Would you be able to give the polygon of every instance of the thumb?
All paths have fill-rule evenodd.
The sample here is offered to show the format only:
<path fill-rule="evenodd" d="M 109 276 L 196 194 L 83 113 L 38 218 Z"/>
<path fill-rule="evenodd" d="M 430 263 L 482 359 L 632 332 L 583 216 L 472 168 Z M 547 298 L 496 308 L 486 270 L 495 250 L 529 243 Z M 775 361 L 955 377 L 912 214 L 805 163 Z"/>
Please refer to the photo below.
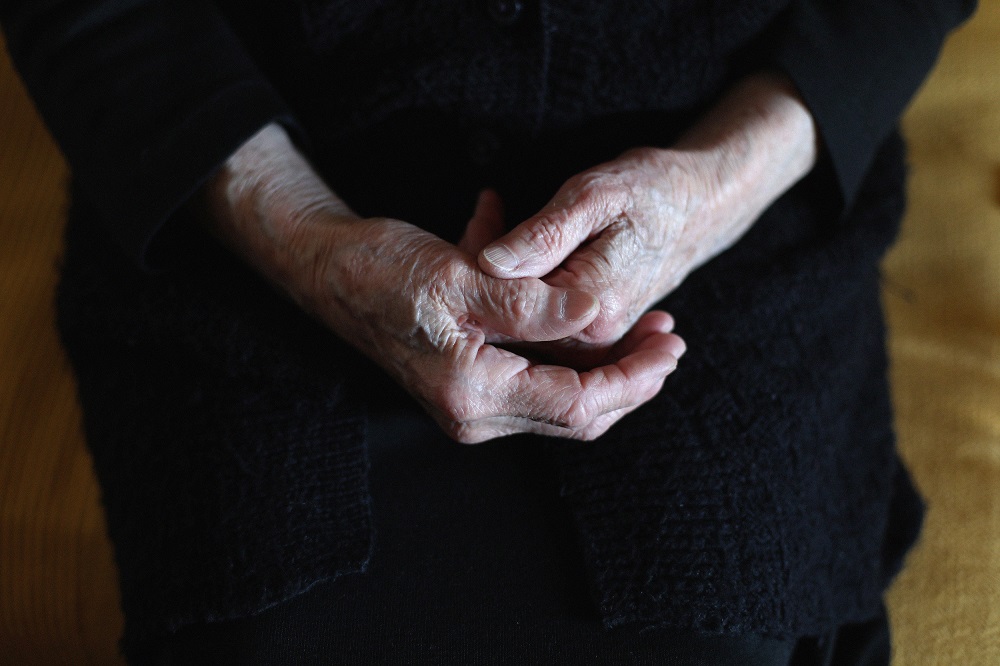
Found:
<path fill-rule="evenodd" d="M 484 274 L 478 274 L 476 288 L 466 291 L 467 307 L 471 318 L 479 322 L 486 328 L 518 341 L 533 342 L 556 340 L 574 335 L 588 326 L 599 314 L 600 306 L 597 298 L 585 292 L 550 286 L 536 278 L 498 279 Z"/>
<path fill-rule="evenodd" d="M 598 192 L 573 186 L 571 181 L 538 213 L 488 245 L 479 253 L 478 262 L 482 270 L 495 277 L 508 278 L 531 276 L 543 277 L 556 268 L 583 243 L 606 226 L 610 198 Z"/>
<path fill-rule="evenodd" d="M 494 189 L 484 189 L 479 194 L 473 215 L 468 223 L 461 239 L 458 243 L 458 247 L 472 255 L 476 255 L 488 244 L 503 235 L 505 228 L 503 202 L 500 196 Z"/>

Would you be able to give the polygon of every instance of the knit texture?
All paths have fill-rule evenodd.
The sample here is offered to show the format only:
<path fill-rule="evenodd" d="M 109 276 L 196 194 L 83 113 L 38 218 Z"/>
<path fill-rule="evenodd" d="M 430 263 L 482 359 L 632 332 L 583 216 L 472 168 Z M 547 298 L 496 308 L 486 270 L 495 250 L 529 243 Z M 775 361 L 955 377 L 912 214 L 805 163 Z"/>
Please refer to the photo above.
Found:
<path fill-rule="evenodd" d="M 247 47 L 272 81 L 320 141 L 332 135 L 343 135 L 374 124 L 400 110 L 430 109 L 529 133 L 575 126 L 591 118 L 632 111 L 680 109 L 702 104 L 722 87 L 732 70 L 731 55 L 751 42 L 787 5 L 787 0 L 745 0 L 733 3 L 707 3 L 691 0 L 668 3 L 636 0 L 624 5 L 595 2 L 524 2 L 520 19 L 510 27 L 491 22 L 487 2 L 465 5 L 444 0 L 432 0 L 415 5 L 382 2 L 350 3 L 321 0 L 300 0 L 304 25 L 301 45 L 275 47 L 273 31 L 261 20 L 242 33 Z M 229 0 L 219 3 L 241 26 L 246 4 Z M 325 122 L 314 122 L 324 113 Z"/>
<path fill-rule="evenodd" d="M 364 568 L 370 548 L 370 519 L 363 414 L 344 397 L 340 356 L 351 358 L 346 350 L 243 267 L 219 251 L 200 261 L 191 247 L 187 279 L 136 279 L 134 266 L 112 246 L 94 240 L 103 238 L 95 214 L 78 203 L 72 214 L 59 298 L 59 330 L 76 370 L 88 444 L 92 452 L 118 560 L 128 649 L 142 637 L 169 633 L 188 623 L 237 617 L 257 612 L 318 582 Z"/>
<path fill-rule="evenodd" d="M 885 147 L 850 215 L 839 220 L 836 181 L 820 170 L 778 202 L 738 245 L 695 273 L 666 301 L 691 349 L 658 397 L 593 444 L 550 442 L 564 497 L 573 512 L 596 603 L 608 628 L 628 623 L 786 636 L 826 633 L 833 625 L 876 616 L 881 592 L 919 526 L 920 506 L 894 454 L 878 293 L 878 259 L 893 237 L 903 206 L 902 146 L 896 138 Z M 70 221 L 59 306 L 61 333 L 78 376 L 87 429 L 120 562 L 129 646 L 189 623 L 252 614 L 326 579 L 365 569 L 371 539 L 364 430 L 364 381 L 372 366 L 280 297 L 244 267 L 195 233 L 175 233 L 174 270 L 158 277 L 143 273 L 114 249 L 84 191 Z M 513 222 L 537 210 L 567 176 L 636 145 L 665 145 L 731 82 L 769 52 L 757 38 L 784 2 L 706 3 L 636 3 L 635 12 L 614 11 L 609 3 L 525 3 L 526 20 L 509 28 L 491 24 L 484 12 L 439 1 L 418 11 L 383 3 L 338 22 L 347 4 L 302 1 L 296 8 L 306 20 L 290 28 L 283 4 L 220 3 L 247 49 L 291 107 L 312 144 L 311 157 L 328 182 L 359 213 L 397 216 L 454 239 L 482 185 L 498 185 Z"/>
<path fill-rule="evenodd" d="M 809 182 L 776 205 L 741 244 L 695 273 L 667 302 L 691 348 L 661 394 L 593 444 L 549 442 L 563 494 L 574 515 L 595 601 L 607 627 L 629 624 L 788 637 L 822 633 L 838 623 L 868 619 L 880 609 L 880 595 L 919 528 L 920 506 L 894 453 L 878 297 L 877 258 L 892 236 L 902 203 L 899 145 L 893 144 L 878 175 L 883 191 L 865 193 L 865 212 L 838 229 L 830 215 L 811 212 Z M 77 209 L 71 229 L 59 307 L 63 337 L 78 374 L 87 430 L 118 555 L 130 645 L 192 622 L 250 615 L 326 579 L 364 568 L 371 542 L 362 407 L 356 400 L 372 367 L 211 244 L 189 249 L 186 274 L 157 278 L 138 274 Z"/>
<path fill-rule="evenodd" d="M 562 493 L 574 510 L 605 624 L 683 622 L 688 628 L 731 633 L 757 632 L 785 636 L 816 635 L 827 625 L 868 619 L 919 526 L 920 503 L 894 454 L 877 274 L 879 252 L 890 240 L 902 206 L 899 144 L 892 144 L 875 167 L 873 183 L 860 194 L 865 206 L 846 229 L 823 240 L 782 248 L 779 240 L 797 235 L 793 227 L 818 219 L 805 207 L 809 194 L 801 189 L 787 196 L 732 253 L 704 267 L 662 305 L 675 316 L 692 347 L 661 393 L 593 446 L 553 446 L 562 479 Z"/>

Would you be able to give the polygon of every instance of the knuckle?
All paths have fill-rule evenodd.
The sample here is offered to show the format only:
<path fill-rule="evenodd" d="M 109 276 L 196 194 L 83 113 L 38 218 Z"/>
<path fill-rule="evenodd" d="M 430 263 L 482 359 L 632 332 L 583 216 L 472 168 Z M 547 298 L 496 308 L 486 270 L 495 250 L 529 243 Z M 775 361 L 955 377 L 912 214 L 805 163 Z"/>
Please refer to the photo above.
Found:
<path fill-rule="evenodd" d="M 491 311 L 502 316 L 506 320 L 510 322 L 520 322 L 532 316 L 538 308 L 540 296 L 537 281 L 529 278 L 521 278 L 505 280 L 482 275 L 481 284 L 477 286 L 477 293 L 470 299 L 480 303 Z"/>
<path fill-rule="evenodd" d="M 631 191 L 619 174 L 599 172 L 582 175 L 579 187 L 578 202 L 583 205 L 589 210 L 610 212 L 625 209 L 632 198 Z"/>
<path fill-rule="evenodd" d="M 582 431 L 592 422 L 593 418 L 587 405 L 583 400 L 577 398 L 572 401 L 566 410 L 560 414 L 558 421 L 562 426 L 575 431 Z"/>
<path fill-rule="evenodd" d="M 431 392 L 429 400 L 450 424 L 454 424 L 456 427 L 464 425 L 470 420 L 473 410 L 467 393 L 454 384 L 448 383 L 435 387 Z"/>
<path fill-rule="evenodd" d="M 459 424 L 465 423 L 469 415 L 468 407 L 462 399 L 458 398 L 453 398 L 440 405 L 445 416 L 452 422 Z"/>
<path fill-rule="evenodd" d="M 527 243 L 542 253 L 551 255 L 556 253 L 565 243 L 567 239 L 566 227 L 570 222 L 565 211 L 558 210 L 548 212 L 536 218 L 527 230 Z"/>
<path fill-rule="evenodd" d="M 661 163 L 664 152 L 662 148 L 657 148 L 650 146 L 640 146 L 626 151 L 622 157 L 628 157 L 631 161 L 642 165 L 655 166 Z"/>
<path fill-rule="evenodd" d="M 511 281 L 506 284 L 504 310 L 510 314 L 517 321 L 527 319 L 536 311 L 538 304 L 538 291 L 532 287 L 532 283 L 524 278 L 515 281 Z"/>
<path fill-rule="evenodd" d="M 606 344 L 614 342 L 621 338 L 629 326 L 625 312 L 620 310 L 614 310 L 606 314 L 603 310 L 600 316 L 584 330 L 582 336 L 586 342 L 597 344 Z"/>
<path fill-rule="evenodd" d="M 465 284 L 469 273 L 468 268 L 452 261 L 438 261 L 432 263 L 428 266 L 427 295 L 432 302 L 443 306 L 450 306 L 456 294 L 462 293 L 461 286 Z"/>

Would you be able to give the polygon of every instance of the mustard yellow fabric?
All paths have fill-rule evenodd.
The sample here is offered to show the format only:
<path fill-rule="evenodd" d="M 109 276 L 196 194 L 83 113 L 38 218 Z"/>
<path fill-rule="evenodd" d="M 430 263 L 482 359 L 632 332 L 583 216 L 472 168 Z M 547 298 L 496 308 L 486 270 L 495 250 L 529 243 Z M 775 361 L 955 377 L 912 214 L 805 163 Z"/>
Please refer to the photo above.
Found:
<path fill-rule="evenodd" d="M 922 540 L 888 596 L 896 642 L 895 665 L 1000 665 L 1000 0 L 983 0 L 978 15 L 951 39 L 936 70 L 905 118 L 904 126 L 911 143 L 911 206 L 900 241 L 886 261 L 884 298 L 890 326 L 891 372 L 901 449 L 931 507 Z M 33 111 L 4 54 L 0 59 L 0 664 L 121 664 L 115 645 L 121 624 L 112 557 L 99 504 L 99 492 L 83 442 L 72 378 L 53 329 L 52 299 L 65 203 L 66 166 Z"/>
<path fill-rule="evenodd" d="M 1000 665 L 1000 1 L 982 0 L 979 12 L 947 45 L 938 67 L 903 120 L 911 145 L 910 209 L 900 240 L 885 262 L 883 298 L 890 326 L 891 374 L 901 449 L 930 505 L 922 540 L 888 596 L 899 664 Z"/>
<path fill-rule="evenodd" d="M 6 57 L 5 49 L 0 48 L 0 235 L 0 665 L 119 664 L 116 641 L 121 622 L 113 561 L 99 502 L 99 492 L 83 442 L 73 380 L 54 331 L 52 300 L 65 206 L 63 187 L 67 172 L 60 155 L 37 118 Z"/>

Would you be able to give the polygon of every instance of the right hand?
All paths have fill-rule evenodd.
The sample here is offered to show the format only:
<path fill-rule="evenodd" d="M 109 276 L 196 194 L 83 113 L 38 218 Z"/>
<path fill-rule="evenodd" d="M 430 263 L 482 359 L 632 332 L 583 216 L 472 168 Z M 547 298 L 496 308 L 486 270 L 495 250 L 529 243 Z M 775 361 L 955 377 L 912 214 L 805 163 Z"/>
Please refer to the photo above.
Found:
<path fill-rule="evenodd" d="M 220 237 L 328 327 L 376 361 L 410 392 L 453 439 L 470 444 L 514 433 L 533 433 L 578 439 L 595 439 L 625 414 L 656 395 L 684 349 L 682 340 L 670 332 L 673 322 L 667 313 L 651 312 L 638 321 L 611 352 L 606 365 L 581 372 L 566 366 L 537 364 L 497 343 L 554 341 L 580 332 L 598 316 L 598 302 L 589 294 L 550 286 L 535 278 L 501 279 L 486 275 L 477 267 L 475 247 L 458 247 L 405 222 L 384 218 L 362 219 L 350 212 L 323 184 L 276 126 L 263 130 L 232 157 L 207 190 L 214 229 Z M 483 228 L 475 219 L 486 214 L 481 205 L 469 228 Z"/>

